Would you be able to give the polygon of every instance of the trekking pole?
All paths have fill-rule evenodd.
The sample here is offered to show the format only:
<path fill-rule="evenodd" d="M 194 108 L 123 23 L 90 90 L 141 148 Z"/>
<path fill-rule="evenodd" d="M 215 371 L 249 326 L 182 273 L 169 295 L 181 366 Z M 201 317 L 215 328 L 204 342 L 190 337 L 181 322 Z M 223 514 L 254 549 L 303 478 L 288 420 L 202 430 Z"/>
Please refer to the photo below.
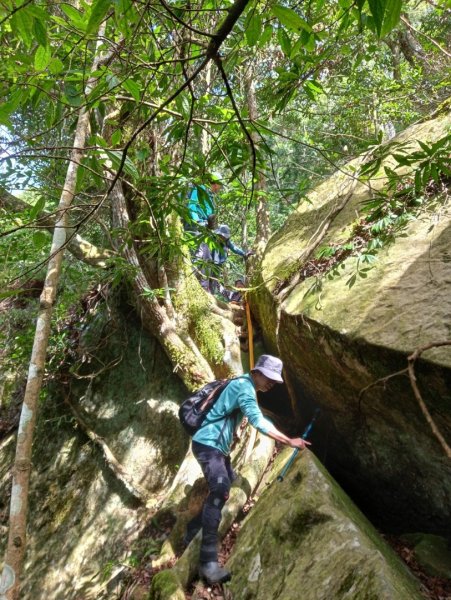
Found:
<path fill-rule="evenodd" d="M 300 451 L 299 448 L 295 448 L 290 458 L 285 465 L 280 473 L 277 477 L 277 481 L 282 482 L 291 465 L 292 465 L 297 455 Z M 321 409 L 317 408 L 312 419 L 302 434 L 301 438 L 305 440 L 310 433 L 313 427 L 315 421 Z"/>

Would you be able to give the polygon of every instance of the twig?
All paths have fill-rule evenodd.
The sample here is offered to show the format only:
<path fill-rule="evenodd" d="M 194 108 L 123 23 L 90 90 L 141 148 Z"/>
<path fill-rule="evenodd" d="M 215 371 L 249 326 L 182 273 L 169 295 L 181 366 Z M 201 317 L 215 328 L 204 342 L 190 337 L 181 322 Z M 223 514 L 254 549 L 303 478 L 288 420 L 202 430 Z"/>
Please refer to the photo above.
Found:
<path fill-rule="evenodd" d="M 250 206 L 251 206 L 255 190 L 255 179 L 257 159 L 255 144 L 249 131 L 244 123 L 237 105 L 229 82 L 227 76 L 223 67 L 221 58 L 218 54 L 215 58 L 215 63 L 217 66 L 223 80 L 225 87 L 238 121 L 248 140 L 250 145 L 252 157 L 252 169 L 251 192 L 250 198 L 247 207 L 249 211 Z"/>
<path fill-rule="evenodd" d="M 407 357 L 408 365 L 406 368 L 379 379 L 371 383 L 360 391 L 358 399 L 358 406 L 360 411 L 363 395 L 370 389 L 381 383 L 384 384 L 391 378 L 408 373 L 411 386 L 415 397 L 425 418 L 429 424 L 434 435 L 439 442 L 448 458 L 451 458 L 451 449 L 436 425 L 422 397 L 416 382 L 416 377 L 414 367 L 416 360 L 421 356 L 423 352 L 436 347 L 451 346 L 451 340 L 444 340 L 446 341 L 433 342 L 425 346 L 416 349 L 412 354 Z"/>
<path fill-rule="evenodd" d="M 446 55 L 446 56 L 451 58 L 451 54 L 448 52 L 443 48 L 433 39 L 429 36 L 421 31 L 417 29 L 412 25 L 410 23 L 404 16 L 401 16 L 400 19 L 407 27 L 416 33 L 423 36 L 430 42 L 437 47 L 440 51 Z"/>
<path fill-rule="evenodd" d="M 436 347 L 451 345 L 451 340 L 432 343 L 417 350 L 408 357 L 408 369 L 411 385 L 415 396 L 425 417 L 431 428 L 433 433 L 443 448 L 448 458 L 451 458 L 451 449 L 438 429 L 429 412 L 417 386 L 414 368 L 415 362 L 421 355 L 426 350 Z"/>

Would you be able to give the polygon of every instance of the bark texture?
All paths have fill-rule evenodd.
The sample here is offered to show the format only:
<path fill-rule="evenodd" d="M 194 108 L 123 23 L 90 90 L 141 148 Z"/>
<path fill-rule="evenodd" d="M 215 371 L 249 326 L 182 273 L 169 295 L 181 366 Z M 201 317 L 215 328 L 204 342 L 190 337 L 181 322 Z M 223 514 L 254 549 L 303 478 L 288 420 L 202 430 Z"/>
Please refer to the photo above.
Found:
<path fill-rule="evenodd" d="M 89 112 L 85 109 L 81 109 L 78 119 L 68 168 L 58 208 L 58 216 L 56 220 L 47 272 L 41 297 L 30 364 L 18 431 L 15 461 L 13 467 L 13 478 L 10 508 L 8 544 L 5 562 L 5 570 L 11 569 L 14 582 L 4 596 L 9 600 L 15 600 L 19 597 L 20 581 L 26 546 L 26 527 L 28 503 L 28 493 L 31 468 L 31 454 L 39 396 L 42 384 L 53 310 L 61 269 L 64 247 L 67 239 L 68 221 L 68 212 L 75 194 L 77 173 L 83 156 L 83 150 L 89 130 Z M 91 77 L 86 86 L 86 95 L 88 95 L 96 80 Z M 95 71 L 100 60 L 100 55 L 96 54 L 91 71 Z"/>

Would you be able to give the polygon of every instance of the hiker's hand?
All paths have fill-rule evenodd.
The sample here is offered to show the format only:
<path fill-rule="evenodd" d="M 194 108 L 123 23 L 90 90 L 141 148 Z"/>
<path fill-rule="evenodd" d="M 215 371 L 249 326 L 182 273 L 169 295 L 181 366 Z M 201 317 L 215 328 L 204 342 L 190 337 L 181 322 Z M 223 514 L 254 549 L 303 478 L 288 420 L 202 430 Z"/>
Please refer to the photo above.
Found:
<path fill-rule="evenodd" d="M 296 448 L 301 450 L 305 448 L 307 446 L 312 444 L 302 438 L 292 438 L 289 445 L 293 448 Z"/>
<path fill-rule="evenodd" d="M 246 252 L 244 258 L 246 259 L 250 257 L 251 256 L 255 255 L 255 252 L 251 250 Z"/>

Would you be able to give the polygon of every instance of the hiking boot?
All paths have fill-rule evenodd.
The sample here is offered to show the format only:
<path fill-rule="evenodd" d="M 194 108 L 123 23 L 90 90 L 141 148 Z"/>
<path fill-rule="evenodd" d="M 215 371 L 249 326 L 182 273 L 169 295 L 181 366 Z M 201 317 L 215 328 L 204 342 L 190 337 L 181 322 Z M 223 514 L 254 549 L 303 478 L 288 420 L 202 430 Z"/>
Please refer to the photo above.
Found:
<path fill-rule="evenodd" d="M 199 569 L 200 576 L 204 579 L 210 584 L 214 584 L 223 583 L 230 580 L 232 576 L 232 574 L 224 568 L 220 566 L 218 562 L 214 561 L 216 562 L 201 563 Z"/>

